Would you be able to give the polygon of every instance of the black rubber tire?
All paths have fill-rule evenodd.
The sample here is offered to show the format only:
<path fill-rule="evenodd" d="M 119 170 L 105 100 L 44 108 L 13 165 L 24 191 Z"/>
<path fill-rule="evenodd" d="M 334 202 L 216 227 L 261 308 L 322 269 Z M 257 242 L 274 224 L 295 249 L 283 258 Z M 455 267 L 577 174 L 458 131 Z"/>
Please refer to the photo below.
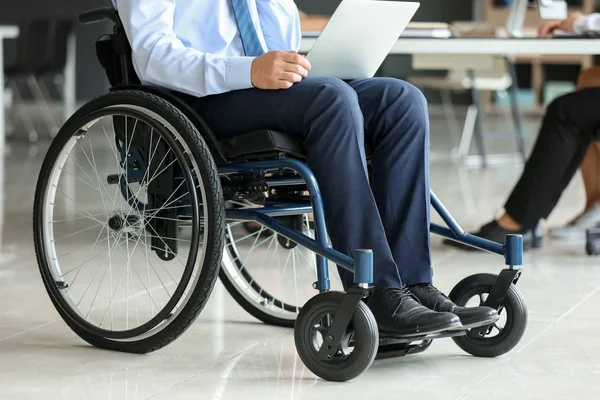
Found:
<path fill-rule="evenodd" d="M 470 354 L 479 357 L 496 357 L 505 354 L 513 349 L 520 341 L 526 329 L 528 312 L 523 297 L 512 283 L 502 304 L 503 312 L 507 313 L 506 325 L 499 334 L 493 337 L 479 337 L 469 331 L 466 335 L 451 338 L 461 349 Z M 449 295 L 451 300 L 460 306 L 464 306 L 468 300 L 477 295 L 488 293 L 496 282 L 498 275 L 488 274 L 477 274 L 465 278 L 454 287 Z"/>
<path fill-rule="evenodd" d="M 351 354 L 343 360 L 329 361 L 321 361 L 316 358 L 318 350 L 310 343 L 316 321 L 322 316 L 328 313 L 332 314 L 335 321 L 335 313 L 340 307 L 344 298 L 345 294 L 341 292 L 330 291 L 318 295 L 310 299 L 303 307 L 297 318 L 294 334 L 296 349 L 302 361 L 309 370 L 324 380 L 338 382 L 344 382 L 355 378 L 370 367 L 376 356 L 379 345 L 379 335 L 377 325 L 373 314 L 364 302 L 359 303 L 351 321 L 354 337 L 355 347 Z"/>
<path fill-rule="evenodd" d="M 112 92 L 94 99 L 83 106 L 68 119 L 51 144 L 42 166 L 36 189 L 33 214 L 34 243 L 39 269 L 46 289 L 57 311 L 70 328 L 85 341 L 96 347 L 116 351 L 134 353 L 148 353 L 159 349 L 171 343 L 185 331 L 196 319 L 207 302 L 217 279 L 221 261 L 224 239 L 225 223 L 224 200 L 217 168 L 204 140 L 190 120 L 171 104 L 163 99 L 147 92 L 132 90 L 124 90 Z M 86 116 L 108 107 L 118 105 L 128 105 L 152 112 L 169 122 L 183 139 L 190 150 L 198 167 L 203 184 L 202 190 L 206 197 L 206 202 L 203 206 L 207 209 L 208 221 L 204 221 L 203 233 L 207 239 L 205 257 L 198 280 L 197 286 L 193 288 L 186 304 L 181 306 L 181 312 L 166 326 L 151 336 L 125 341 L 115 340 L 100 336 L 86 329 L 72 317 L 72 311 L 59 292 L 47 266 L 42 226 L 45 222 L 43 214 L 44 193 L 53 166 L 65 143 L 81 125 Z"/>

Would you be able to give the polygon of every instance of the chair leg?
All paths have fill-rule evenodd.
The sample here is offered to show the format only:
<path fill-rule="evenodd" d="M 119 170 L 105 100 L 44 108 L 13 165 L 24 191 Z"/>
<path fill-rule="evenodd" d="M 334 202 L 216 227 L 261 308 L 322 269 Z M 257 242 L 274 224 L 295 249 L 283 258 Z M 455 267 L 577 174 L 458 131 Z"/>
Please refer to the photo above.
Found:
<path fill-rule="evenodd" d="M 522 118 L 519 110 L 518 101 L 518 84 L 515 63 L 508 58 L 506 58 L 508 68 L 512 82 L 509 93 L 509 98 L 510 100 L 513 119 L 515 126 L 515 137 L 518 150 L 524 162 L 526 158 L 524 140 L 522 125 Z"/>
<path fill-rule="evenodd" d="M 485 143 L 483 133 L 483 124 L 481 102 L 481 97 L 479 91 L 475 86 L 475 75 L 473 71 L 469 71 L 469 75 L 472 83 L 472 88 L 471 90 L 472 94 L 473 104 L 477 109 L 477 117 L 475 121 L 475 136 L 476 142 L 481 159 L 481 163 L 484 168 L 488 167 L 487 159 L 487 155 L 485 147 Z"/>
<path fill-rule="evenodd" d="M 450 90 L 441 88 L 440 92 L 442 103 L 443 108 L 446 119 L 448 123 L 450 134 L 454 143 L 459 139 L 459 135 L 460 129 L 458 125 L 455 109 L 452 98 Z"/>
<path fill-rule="evenodd" d="M 17 107 L 18 111 L 19 119 L 21 120 L 27 131 L 29 141 L 34 143 L 37 139 L 38 135 L 32 122 L 30 116 L 24 108 L 25 104 L 18 88 L 17 82 L 14 80 L 9 83 L 15 97 L 16 103 L 21 105 Z"/>
<path fill-rule="evenodd" d="M 474 105 L 470 105 L 468 108 L 467 113 L 463 127 L 463 131 L 461 137 L 460 143 L 456 153 L 457 158 L 462 159 L 468 156 L 472 140 L 473 135 L 475 130 L 475 126 L 478 115 L 478 108 Z"/>
<path fill-rule="evenodd" d="M 58 124 L 53 114 L 49 104 L 50 99 L 46 99 L 42 93 L 42 91 L 36 77 L 31 75 L 26 79 L 30 89 L 36 100 L 41 106 L 43 114 L 47 124 L 50 126 L 49 132 L 52 132 L 58 128 Z"/>
<path fill-rule="evenodd" d="M 57 75 L 53 77 L 52 82 L 58 90 L 60 87 L 64 82 L 63 78 L 62 80 L 62 75 L 58 74 Z M 50 94 L 47 88 L 47 87 L 42 80 L 39 86 L 42 91 L 45 98 L 50 102 L 51 98 Z M 60 127 L 57 123 L 56 125 L 56 118 L 55 121 L 55 125 L 51 132 L 51 137 L 55 137 Z M 67 121 L 66 120 L 62 120 L 61 122 L 60 120 L 60 125 L 65 124 L 63 123 Z"/>

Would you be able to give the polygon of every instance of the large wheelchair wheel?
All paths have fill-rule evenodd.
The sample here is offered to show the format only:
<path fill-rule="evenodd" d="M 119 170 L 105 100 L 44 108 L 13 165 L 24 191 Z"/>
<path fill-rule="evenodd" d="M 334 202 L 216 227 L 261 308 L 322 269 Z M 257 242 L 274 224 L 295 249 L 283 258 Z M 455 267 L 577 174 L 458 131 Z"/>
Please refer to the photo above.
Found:
<path fill-rule="evenodd" d="M 510 351 L 519 343 L 526 329 L 527 323 L 527 310 L 524 299 L 516 287 L 512 283 L 498 311 L 500 318 L 497 322 L 489 326 L 481 335 L 478 328 L 467 331 L 465 335 L 452 338 L 457 345 L 466 352 L 477 357 L 497 357 Z M 498 276 L 491 274 L 477 274 L 466 278 L 459 282 L 448 296 L 458 305 L 465 307 L 483 305 L 492 288 L 496 282 Z"/>
<path fill-rule="evenodd" d="M 34 238 L 38 264 L 45 287 L 56 309 L 72 330 L 84 340 L 97 347 L 125 352 L 144 353 L 156 350 L 172 342 L 190 326 L 206 304 L 215 282 L 221 259 L 224 234 L 224 202 L 217 169 L 205 143 L 193 124 L 180 112 L 162 98 L 140 91 L 127 90 L 110 93 L 87 103 L 71 117 L 57 134 L 45 158 L 37 184 L 34 205 Z"/>
<path fill-rule="evenodd" d="M 293 242 L 262 225 L 251 231 L 245 230 L 246 223 L 241 221 L 227 221 L 225 247 L 220 278 L 227 290 L 240 306 L 253 316 L 266 324 L 284 327 L 293 327 L 302 306 L 311 298 L 319 293 L 312 287 L 317 278 L 315 253 Z M 277 217 L 279 221 L 303 233 L 311 238 L 315 237 L 313 224 L 306 215 Z M 344 290 L 336 266 L 329 262 L 329 271 L 332 290 Z M 232 205 L 238 208 L 245 208 L 249 206 L 241 203 Z"/>

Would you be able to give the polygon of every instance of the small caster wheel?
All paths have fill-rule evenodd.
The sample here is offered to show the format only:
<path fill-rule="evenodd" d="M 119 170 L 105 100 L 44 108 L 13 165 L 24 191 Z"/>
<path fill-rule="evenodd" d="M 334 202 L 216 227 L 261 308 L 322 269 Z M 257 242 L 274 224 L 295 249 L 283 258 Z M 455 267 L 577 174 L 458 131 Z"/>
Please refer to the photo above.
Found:
<path fill-rule="evenodd" d="M 527 323 L 527 309 L 523 297 L 512 283 L 499 310 L 500 319 L 492 325 L 488 326 L 486 331 L 481 334 L 479 328 L 468 330 L 465 335 L 452 338 L 459 347 L 469 354 L 480 357 L 497 357 L 510 351 L 519 343 L 525 331 Z M 456 285 L 449 295 L 450 299 L 458 305 L 465 307 L 483 305 L 491 289 L 496 282 L 498 276 L 491 274 L 477 274 L 464 279 Z"/>
<path fill-rule="evenodd" d="M 349 326 L 335 355 L 331 360 L 319 360 L 318 353 L 323 342 L 323 336 L 335 319 L 336 313 L 343 301 L 345 293 L 331 291 L 320 294 L 310 299 L 302 308 L 296 320 L 294 333 L 296 349 L 305 366 L 316 375 L 327 381 L 345 382 L 358 376 L 370 366 L 375 358 L 379 344 L 379 337 L 377 325 L 374 316 L 364 302 L 360 301 Z"/>

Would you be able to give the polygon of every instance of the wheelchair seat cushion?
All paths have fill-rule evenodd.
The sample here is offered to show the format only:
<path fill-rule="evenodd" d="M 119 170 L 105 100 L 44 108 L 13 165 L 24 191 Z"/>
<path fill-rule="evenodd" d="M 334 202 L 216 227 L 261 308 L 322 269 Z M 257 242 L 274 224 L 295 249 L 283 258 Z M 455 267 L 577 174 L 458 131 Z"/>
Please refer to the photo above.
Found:
<path fill-rule="evenodd" d="M 302 139 L 300 135 L 279 132 L 271 130 L 260 130 L 239 135 L 229 138 L 219 140 L 219 145 L 223 153 L 227 159 L 239 161 L 246 159 L 253 159 L 265 157 L 281 154 L 295 158 L 306 159 L 306 152 L 302 143 Z"/>

